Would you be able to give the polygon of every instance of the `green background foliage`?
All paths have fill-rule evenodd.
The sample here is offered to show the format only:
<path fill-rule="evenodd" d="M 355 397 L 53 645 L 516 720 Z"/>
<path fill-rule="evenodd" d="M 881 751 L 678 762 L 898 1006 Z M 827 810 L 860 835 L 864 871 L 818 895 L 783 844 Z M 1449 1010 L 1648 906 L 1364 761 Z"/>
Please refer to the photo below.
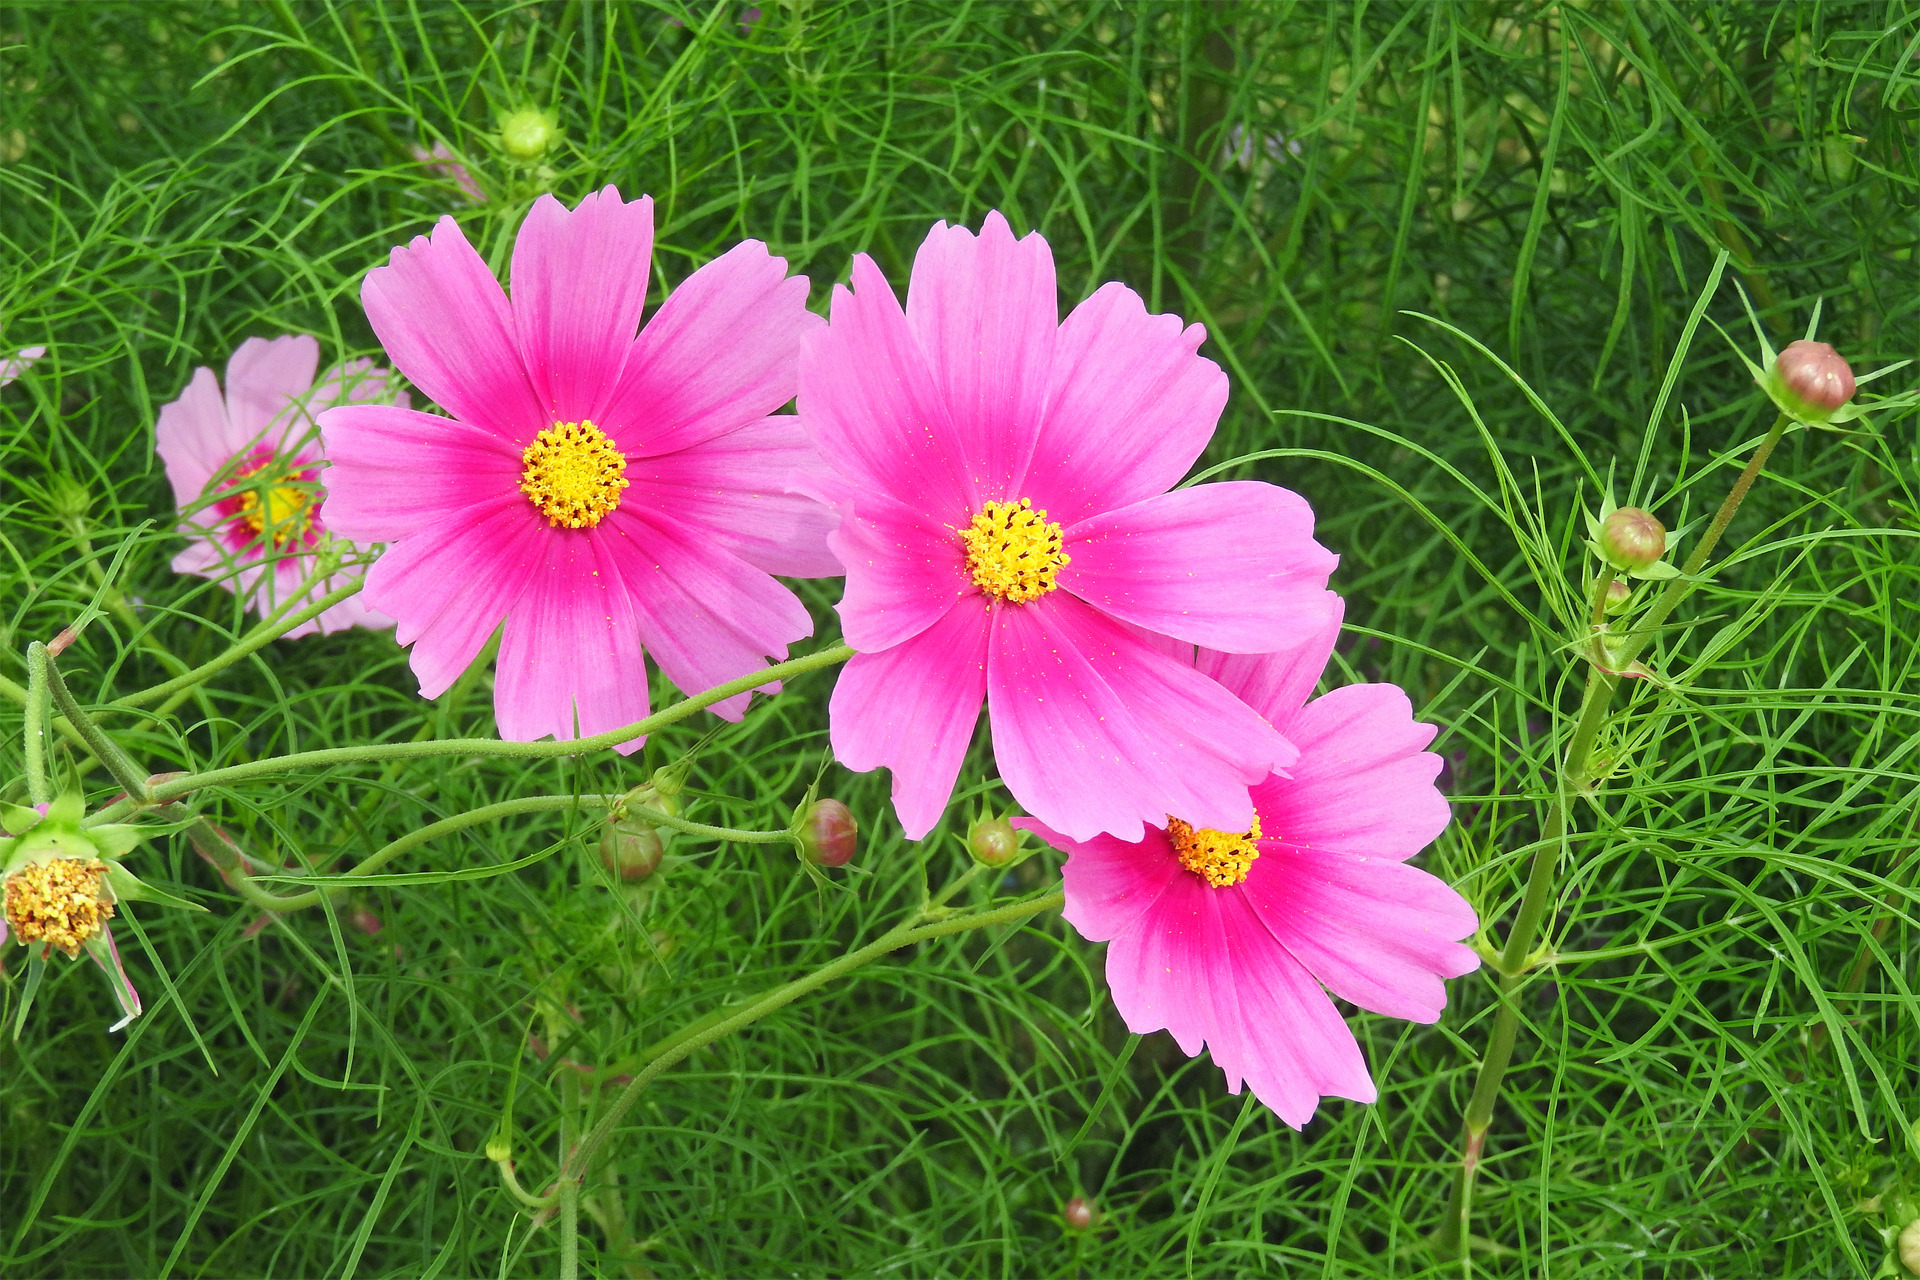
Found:
<path fill-rule="evenodd" d="M 1584 524 L 1605 480 L 1677 528 L 1712 508 L 1771 414 L 1714 325 L 1750 345 L 1736 284 L 1780 341 L 1824 299 L 1822 330 L 1861 370 L 1920 353 L 1916 220 L 1920 10 L 1888 3 L 772 3 L 750 24 L 734 6 L 229 2 L 5 5 L 0 25 L 0 344 L 52 349 L 0 402 L 0 669 L 17 693 L 23 647 L 72 621 L 125 547 L 119 602 L 62 661 L 78 697 L 101 704 L 216 654 L 245 624 L 221 587 L 172 575 L 171 501 L 151 443 L 157 408 L 248 336 L 312 332 L 329 360 L 377 352 L 356 289 L 390 248 L 452 213 L 498 267 L 528 200 L 547 189 L 569 202 L 607 182 L 658 201 L 657 295 L 741 237 L 759 237 L 813 279 L 815 308 L 864 251 L 900 286 L 926 227 L 998 210 L 1052 242 L 1065 308 L 1112 278 L 1207 328 L 1234 395 L 1207 461 L 1305 493 L 1350 600 L 1342 678 L 1397 680 L 1441 732 L 1457 821 L 1424 860 L 1498 923 L 1511 912 L 1583 671 L 1568 651 Z M 699 747 L 692 816 L 719 825 L 778 827 L 817 774 L 863 818 L 860 869 L 817 891 L 782 848 L 674 842 L 672 870 L 640 894 L 607 885 L 588 816 L 527 816 L 427 846 L 376 887 L 263 929 L 177 837 L 133 855 L 142 873 L 211 907 L 200 917 L 123 910 L 122 946 L 150 1012 L 121 1036 L 98 978 L 60 964 L 18 1042 L 0 1041 L 0 1271 L 8 1275 L 521 1275 L 555 1269 L 556 1235 L 519 1215 L 482 1152 L 509 1103 L 528 1190 L 552 1175 L 558 1119 L 647 1042 L 873 938 L 955 872 L 977 784 L 921 844 L 901 841 L 878 776 L 829 765 L 820 673 Z M 1873 1272 L 1916 1175 L 1914 982 L 1916 467 L 1911 420 L 1789 437 L 1730 533 L 1724 576 L 1685 611 L 1601 748 L 1612 772 L 1580 821 L 1549 941 L 1561 958 L 1523 987 L 1524 1033 L 1481 1175 L 1471 1268 L 1504 1275 L 1835 1275 Z M 1296 1133 L 1160 1036 L 1130 1037 L 1105 994 L 1099 950 L 1050 917 L 902 952 L 700 1053 L 649 1088 L 596 1195 L 632 1239 L 588 1228 L 586 1266 L 603 1274 L 1456 1274 L 1428 1251 L 1492 997 L 1483 974 L 1459 980 L 1436 1028 L 1353 1015 L 1382 1092 L 1374 1107 L 1334 1101 Z M 162 717 L 122 713 L 109 723 L 149 769 L 205 768 L 313 746 L 490 731 L 488 679 L 424 703 L 388 634 L 280 641 Z M 699 744 L 711 718 L 658 735 L 643 756 L 347 768 L 195 797 L 205 811 L 292 877 L 343 867 L 424 823 L 519 794 L 621 791 Z M 515 164 L 496 145 L 498 112 L 551 104 L 565 132 L 542 168 Z M 435 142 L 465 159 L 490 199 L 479 206 L 410 157 Z M 18 701 L 0 701 L 0 778 L 20 776 Z M 1098 1229 L 1063 1232 L 1061 1201 L 1097 1196 Z M 1731 257 L 1689 346 L 1689 321 L 1720 251 Z M 1050 851 L 1023 865 L 1009 889 L 1053 880 Z M 831 583 L 802 588 L 829 640 Z M 16 949 L 0 997 L 9 1024 L 20 995 Z M 965 776 L 992 777 L 983 740 Z"/>

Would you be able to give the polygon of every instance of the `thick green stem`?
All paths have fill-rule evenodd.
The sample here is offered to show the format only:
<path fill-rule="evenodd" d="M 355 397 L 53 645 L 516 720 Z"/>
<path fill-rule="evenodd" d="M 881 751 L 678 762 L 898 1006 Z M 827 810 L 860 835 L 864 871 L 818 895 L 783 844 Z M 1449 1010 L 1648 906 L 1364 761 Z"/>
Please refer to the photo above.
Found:
<path fill-rule="evenodd" d="M 453 756 L 502 757 L 528 759 L 583 755 L 651 734 L 713 704 L 767 684 L 845 661 L 856 653 L 850 646 L 842 644 L 738 678 L 686 699 L 638 722 L 589 737 L 561 741 L 509 742 L 491 738 L 450 739 L 328 749 L 273 757 L 195 774 L 185 774 L 152 788 L 153 802 L 163 803 L 206 787 L 231 784 L 264 775 L 326 765 Z M 103 809 L 88 819 L 89 825 L 114 821 L 128 812 L 125 802 Z"/>
<path fill-rule="evenodd" d="M 109 771 L 131 800 L 146 803 L 149 796 L 148 776 L 85 712 L 66 686 L 50 655 L 45 664 L 48 692 L 53 704 L 73 727 L 93 754 Z"/>
<path fill-rule="evenodd" d="M 35 640 L 28 647 L 26 657 L 28 681 L 24 720 L 23 763 L 30 805 L 49 804 L 54 799 L 47 761 L 47 736 L 51 713 L 48 676 L 51 660 L 45 645 Z"/>
<path fill-rule="evenodd" d="M 758 844 L 795 843 L 795 836 L 788 830 L 755 830 L 720 827 L 698 823 L 648 807 L 629 803 L 625 808 L 628 815 L 642 822 L 699 837 L 724 842 Z"/>
<path fill-rule="evenodd" d="M 650 1058 L 572 1154 L 559 1174 L 563 1188 L 568 1178 L 580 1179 L 651 1081 L 698 1050 L 741 1029 L 827 983 L 893 951 L 919 942 L 959 932 L 1017 922 L 1064 905 L 1064 894 L 1058 891 L 1036 898 L 1025 899 L 997 908 L 957 915 L 925 924 L 926 915 L 971 878 L 978 867 L 972 869 L 936 900 L 874 942 L 791 982 L 770 990 L 717 1021 L 708 1022 L 695 1033 L 670 1037 Z"/>
<path fill-rule="evenodd" d="M 563 1175 L 558 1186 L 560 1217 L 560 1243 L 561 1255 L 559 1271 L 560 1280 L 577 1280 L 579 1273 L 579 1250 L 578 1222 L 581 1181 L 577 1178 L 569 1179 Z"/>
<path fill-rule="evenodd" d="M 116 700 L 112 707 L 130 709 L 186 691 L 253 653 L 280 636 L 362 591 L 363 581 L 357 580 L 330 593 L 295 613 L 287 614 L 285 605 L 217 657 L 172 679 Z"/>
<path fill-rule="evenodd" d="M 1573 803 L 1592 785 L 1589 771 L 1592 749 L 1606 720 L 1621 677 L 1596 665 L 1591 666 L 1580 712 L 1557 776 L 1553 805 L 1546 819 L 1514 926 L 1498 958 L 1497 1011 L 1464 1118 L 1463 1157 L 1455 1173 L 1447 1213 L 1434 1238 L 1443 1251 L 1457 1256 L 1466 1246 L 1474 1183 L 1485 1140 L 1517 1040 L 1520 1020 L 1514 993 L 1536 962 L 1535 947 L 1553 900 L 1561 854 L 1570 829 Z M 1791 421 L 1783 413 L 1756 450 L 1683 567 L 1613 657 L 1614 670 L 1625 670 L 1690 590 Z M 1596 586 L 1592 616 L 1600 619 L 1611 575 L 1603 574 Z"/>

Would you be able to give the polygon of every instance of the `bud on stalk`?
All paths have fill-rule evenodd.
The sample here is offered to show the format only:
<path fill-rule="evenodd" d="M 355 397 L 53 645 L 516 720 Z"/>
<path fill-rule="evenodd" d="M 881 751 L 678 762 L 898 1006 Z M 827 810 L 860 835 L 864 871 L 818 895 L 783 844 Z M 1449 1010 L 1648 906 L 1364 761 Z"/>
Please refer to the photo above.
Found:
<path fill-rule="evenodd" d="M 1020 835 L 1005 817 L 983 818 L 973 824 L 969 831 L 967 840 L 969 852 L 976 861 L 990 868 L 1005 867 L 1018 860 L 1020 853 Z"/>
<path fill-rule="evenodd" d="M 1856 388 L 1855 378 L 1848 364 L 1830 344 L 1802 339 L 1791 342 L 1776 358 L 1776 371 L 1781 385 L 1809 411 L 1808 416 L 1824 419 L 1852 398 Z"/>
<path fill-rule="evenodd" d="M 1093 1202 L 1090 1198 L 1076 1196 L 1068 1200 L 1063 1207 L 1063 1219 L 1068 1229 L 1076 1232 L 1085 1231 L 1091 1228 L 1097 1217 Z"/>
<path fill-rule="evenodd" d="M 796 829 L 802 858 L 819 866 L 838 868 L 849 863 L 858 851 L 858 824 L 848 807 L 836 798 L 816 800 L 804 813 Z"/>
<path fill-rule="evenodd" d="M 1601 523 L 1598 541 L 1600 554 L 1614 569 L 1624 572 L 1640 572 L 1659 562 L 1666 552 L 1666 529 L 1660 521 L 1644 510 L 1636 507 L 1624 507 L 1615 510 Z"/>

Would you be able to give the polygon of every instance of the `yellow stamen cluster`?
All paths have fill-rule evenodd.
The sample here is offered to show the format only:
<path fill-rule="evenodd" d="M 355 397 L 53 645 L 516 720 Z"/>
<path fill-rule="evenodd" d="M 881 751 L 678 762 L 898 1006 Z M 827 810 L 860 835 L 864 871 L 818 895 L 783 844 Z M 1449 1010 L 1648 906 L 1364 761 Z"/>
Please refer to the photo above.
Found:
<path fill-rule="evenodd" d="M 115 912 L 104 887 L 106 865 L 98 861 L 58 858 L 43 862 L 31 862 L 6 878 L 4 889 L 4 914 L 13 936 L 23 944 L 50 943 L 73 959 L 83 944 L 99 932 Z"/>
<path fill-rule="evenodd" d="M 1246 880 L 1252 863 L 1261 855 L 1256 843 L 1262 836 L 1257 814 L 1249 832 L 1237 834 L 1204 828 L 1197 828 L 1169 814 L 1167 833 L 1181 864 L 1216 888 L 1228 887 Z"/>
<path fill-rule="evenodd" d="M 987 502 L 961 533 L 973 582 L 990 595 L 1014 604 L 1026 603 L 1055 589 L 1057 572 L 1071 561 L 1063 549 L 1062 525 L 1046 520 L 1046 511 L 1033 508 L 1031 500 L 1023 497 L 1018 503 Z"/>
<path fill-rule="evenodd" d="M 590 421 L 556 424 L 540 432 L 524 451 L 521 490 L 551 525 L 576 529 L 593 527 L 619 507 L 622 491 L 631 484 L 624 476 L 627 459 L 614 442 Z"/>
<path fill-rule="evenodd" d="M 271 539 L 277 547 L 284 547 L 302 539 L 311 526 L 311 491 L 295 485 L 275 485 L 265 489 L 264 503 L 259 489 L 249 487 L 239 495 L 240 508 L 235 517 L 257 536 L 271 532 Z"/>

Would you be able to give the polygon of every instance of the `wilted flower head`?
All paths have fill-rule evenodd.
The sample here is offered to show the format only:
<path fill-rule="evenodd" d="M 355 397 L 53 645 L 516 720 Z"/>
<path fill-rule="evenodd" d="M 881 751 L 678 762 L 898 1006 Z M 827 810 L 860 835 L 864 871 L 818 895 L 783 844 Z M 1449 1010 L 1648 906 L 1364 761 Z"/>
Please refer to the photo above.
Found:
<path fill-rule="evenodd" d="M 438 141 L 430 148 L 411 143 L 406 150 L 429 172 L 449 180 L 474 204 L 487 203 L 487 196 L 466 166 L 457 160 L 446 142 Z"/>
<path fill-rule="evenodd" d="M 56 949 L 72 960 L 84 950 L 109 978 L 123 1014 L 116 1031 L 141 1014 L 140 997 L 128 979 L 109 928 L 118 901 L 143 900 L 194 910 L 201 908 L 145 885 L 119 862 L 146 836 L 141 829 L 128 825 L 80 826 L 85 807 L 78 792 L 69 792 L 45 806 L 0 805 L 0 945 L 10 939 L 29 950 L 28 965 L 43 964 Z"/>
<path fill-rule="evenodd" d="M 326 595 L 350 580 L 345 573 L 330 574 L 304 593 L 301 588 L 318 568 L 330 527 L 321 475 L 324 460 L 315 431 L 315 415 L 328 406 L 353 403 L 408 404 L 407 394 L 393 387 L 385 371 L 363 359 L 337 365 L 315 382 L 319 346 L 314 337 L 301 335 L 245 341 L 228 360 L 225 392 L 210 368 L 200 367 L 180 397 L 162 408 L 154 437 L 182 517 L 179 529 L 189 544 L 173 561 L 174 571 L 212 578 L 239 594 L 263 617 L 290 599 Z M 287 633 L 288 638 L 357 626 L 386 627 L 394 624 L 354 596 Z"/>
<path fill-rule="evenodd" d="M 43 344 L 17 350 L 15 356 L 0 358 L 0 388 L 4 388 L 19 377 L 29 367 L 45 354 L 47 349 Z"/>

